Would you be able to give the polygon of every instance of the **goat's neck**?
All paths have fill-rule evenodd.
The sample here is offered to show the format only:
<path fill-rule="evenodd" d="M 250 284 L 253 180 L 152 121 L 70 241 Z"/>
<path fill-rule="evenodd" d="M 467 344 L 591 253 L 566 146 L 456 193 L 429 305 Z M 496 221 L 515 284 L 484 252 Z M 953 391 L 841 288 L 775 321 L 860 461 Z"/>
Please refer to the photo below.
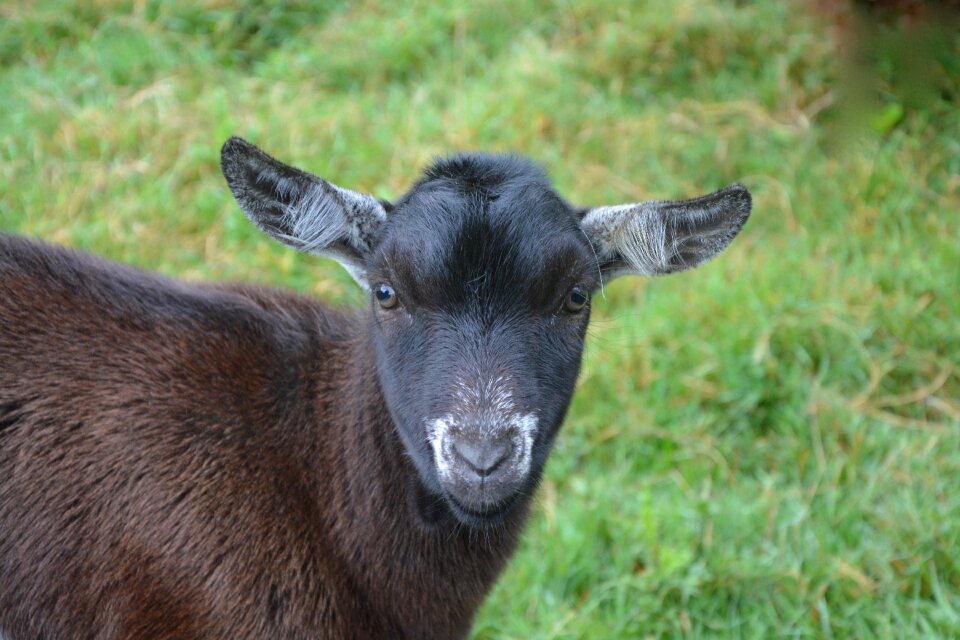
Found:
<path fill-rule="evenodd" d="M 331 362 L 340 370 L 333 379 L 340 382 L 320 391 L 316 414 L 336 416 L 329 424 L 324 468 L 318 469 L 320 490 L 336 500 L 337 518 L 330 523 L 331 543 L 351 561 L 343 563 L 358 573 L 351 577 L 373 607 L 398 622 L 411 637 L 458 637 L 465 634 L 475 612 L 515 548 L 527 511 L 527 504 L 519 505 L 503 524 L 492 530 L 475 531 L 458 524 L 439 497 L 427 494 L 405 450 L 388 411 L 378 379 L 368 326 L 357 322 L 357 335 L 341 344 Z"/>

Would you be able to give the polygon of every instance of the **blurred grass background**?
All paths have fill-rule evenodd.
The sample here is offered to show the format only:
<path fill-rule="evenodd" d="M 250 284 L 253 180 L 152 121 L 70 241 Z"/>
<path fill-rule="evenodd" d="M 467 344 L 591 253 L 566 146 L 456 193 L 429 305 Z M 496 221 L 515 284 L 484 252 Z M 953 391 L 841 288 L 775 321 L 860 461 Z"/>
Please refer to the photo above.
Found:
<path fill-rule="evenodd" d="M 572 0 L 497 2 L 254 2 L 6 0 L 0 7 L 0 230 L 36 236 L 179 277 L 277 284 L 342 304 L 357 304 L 361 295 L 335 263 L 293 253 L 261 237 L 242 217 L 218 173 L 218 148 L 230 134 L 242 135 L 270 152 L 347 187 L 387 198 L 399 196 L 433 155 L 472 149 L 521 152 L 544 164 L 567 199 L 582 205 L 692 196 L 742 180 L 754 193 L 754 217 L 728 253 L 696 272 L 656 280 L 620 279 L 597 298 L 582 379 L 521 549 L 477 619 L 476 638 L 808 637 L 871 638 L 960 637 L 960 123 L 960 32 L 946 20 L 872 14 L 866 21 L 843 2 L 627 2 Z"/>

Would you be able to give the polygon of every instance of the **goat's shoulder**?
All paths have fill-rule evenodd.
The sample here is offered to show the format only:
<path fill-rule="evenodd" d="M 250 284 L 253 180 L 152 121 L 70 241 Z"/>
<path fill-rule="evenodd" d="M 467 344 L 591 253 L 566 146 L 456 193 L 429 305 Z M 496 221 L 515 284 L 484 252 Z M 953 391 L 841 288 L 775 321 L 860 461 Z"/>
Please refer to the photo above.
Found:
<path fill-rule="evenodd" d="M 226 397 L 244 388 L 243 397 L 268 404 L 302 387 L 310 386 L 344 350 L 341 346 L 356 325 L 341 312 L 294 293 L 262 287 L 184 282 L 107 261 L 84 253 L 0 234 L 0 359 L 18 364 L 0 371 L 0 400 L 6 395 L 23 396 L 39 389 L 73 389 L 78 394 L 104 401 L 121 396 L 168 391 L 182 409 L 194 395 L 198 406 L 210 404 L 217 391 Z"/>

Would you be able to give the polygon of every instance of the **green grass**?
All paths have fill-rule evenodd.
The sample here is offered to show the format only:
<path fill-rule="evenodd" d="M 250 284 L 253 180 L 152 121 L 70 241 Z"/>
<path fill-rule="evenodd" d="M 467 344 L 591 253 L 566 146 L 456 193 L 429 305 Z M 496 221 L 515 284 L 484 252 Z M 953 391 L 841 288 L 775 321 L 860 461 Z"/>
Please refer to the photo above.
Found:
<path fill-rule="evenodd" d="M 260 236 L 243 218 L 218 173 L 218 146 L 231 134 L 240 134 L 277 155 L 345 186 L 389 198 L 400 195 L 431 156 L 458 149 L 515 150 L 543 162 L 567 198 L 582 205 L 692 196 L 740 180 L 754 192 L 754 217 L 726 255 L 693 273 L 656 280 L 621 279 L 598 298 L 578 395 L 551 460 L 523 546 L 477 618 L 476 638 L 805 637 L 960 637 L 960 72 L 960 28 L 931 40 L 929 88 L 918 94 L 900 45 L 871 48 L 867 67 L 846 69 L 828 24 L 799 2 L 590 2 L 582 0 L 456 3 L 280 2 L 265 10 L 255 2 L 39 2 L 18 0 L 0 7 L 0 229 L 36 236 L 183 278 L 272 282 L 339 303 L 357 303 L 361 296 L 336 264 L 287 251 Z M 881 42 L 901 42 L 904 29 L 881 27 Z"/>

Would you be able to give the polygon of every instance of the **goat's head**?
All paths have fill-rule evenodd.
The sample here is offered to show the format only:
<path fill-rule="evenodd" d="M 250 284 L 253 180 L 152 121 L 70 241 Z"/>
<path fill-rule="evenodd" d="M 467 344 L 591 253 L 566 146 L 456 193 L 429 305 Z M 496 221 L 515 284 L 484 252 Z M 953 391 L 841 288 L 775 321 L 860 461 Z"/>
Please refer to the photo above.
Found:
<path fill-rule="evenodd" d="M 543 173 L 525 160 L 507 156 L 466 155 L 437 162 L 395 205 L 349 191 L 277 161 L 235 137 L 222 148 L 222 169 L 236 199 L 253 223 L 280 242 L 339 260 L 370 294 L 379 381 L 402 442 L 428 492 L 444 496 L 451 511 L 465 524 L 486 527 L 499 521 L 521 497 L 533 491 L 570 400 L 580 364 L 592 292 L 621 274 L 661 275 L 691 268 L 719 254 L 740 230 L 750 213 L 750 194 L 739 184 L 692 201 L 652 202 L 584 209 L 572 207 L 558 196 Z"/>

